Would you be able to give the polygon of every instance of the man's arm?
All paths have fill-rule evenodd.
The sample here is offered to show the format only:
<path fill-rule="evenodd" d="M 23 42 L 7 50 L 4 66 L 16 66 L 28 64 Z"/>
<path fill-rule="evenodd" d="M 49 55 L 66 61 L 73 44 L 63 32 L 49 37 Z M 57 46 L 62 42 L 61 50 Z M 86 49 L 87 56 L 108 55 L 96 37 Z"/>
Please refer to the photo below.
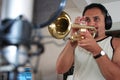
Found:
<path fill-rule="evenodd" d="M 56 70 L 58 74 L 62 74 L 66 72 L 70 69 L 73 64 L 74 58 L 74 51 L 77 44 L 78 43 L 74 42 L 73 43 L 70 41 L 68 41 L 68 42 L 63 50 L 60 54 L 57 60 L 56 66 Z"/>
<path fill-rule="evenodd" d="M 103 75 L 106 79 L 107 80 L 120 80 L 120 39 L 115 38 L 115 40 L 114 38 L 112 43 L 114 48 L 114 50 L 115 50 L 113 54 L 115 54 L 113 56 L 113 60 L 111 61 L 108 57 L 107 55 L 101 57 L 97 59 L 96 60 Z"/>

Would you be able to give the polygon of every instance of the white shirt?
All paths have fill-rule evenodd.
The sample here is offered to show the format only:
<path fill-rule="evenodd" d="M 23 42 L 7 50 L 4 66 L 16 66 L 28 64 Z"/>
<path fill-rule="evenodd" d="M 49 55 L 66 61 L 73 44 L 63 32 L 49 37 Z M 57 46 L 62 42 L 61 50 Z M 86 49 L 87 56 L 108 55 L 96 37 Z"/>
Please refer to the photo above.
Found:
<path fill-rule="evenodd" d="M 100 70 L 95 59 L 94 59 L 92 54 L 88 51 L 78 46 L 75 50 L 75 59 L 74 70 L 73 77 L 72 77 L 68 80 L 105 80 L 105 79 L 100 71 Z M 111 37 L 107 37 L 99 41 L 97 41 L 97 42 L 106 53 L 110 59 L 112 59 L 113 53 L 113 48 L 111 44 L 112 37 L 110 36 Z"/>

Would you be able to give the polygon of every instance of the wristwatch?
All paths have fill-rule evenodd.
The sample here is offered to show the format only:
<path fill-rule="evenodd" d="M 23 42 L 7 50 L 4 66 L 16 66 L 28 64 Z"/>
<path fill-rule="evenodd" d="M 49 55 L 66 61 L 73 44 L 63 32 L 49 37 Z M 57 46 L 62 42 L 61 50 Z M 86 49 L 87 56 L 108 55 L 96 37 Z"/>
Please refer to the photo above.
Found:
<path fill-rule="evenodd" d="M 96 59 L 100 57 L 105 55 L 106 53 L 102 50 L 100 53 L 95 56 L 92 56 Z"/>

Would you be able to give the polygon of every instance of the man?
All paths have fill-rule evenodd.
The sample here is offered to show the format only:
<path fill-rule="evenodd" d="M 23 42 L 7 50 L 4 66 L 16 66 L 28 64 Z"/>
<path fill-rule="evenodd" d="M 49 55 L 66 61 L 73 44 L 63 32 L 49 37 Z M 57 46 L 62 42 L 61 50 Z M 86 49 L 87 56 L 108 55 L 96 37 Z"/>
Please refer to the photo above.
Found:
<path fill-rule="evenodd" d="M 66 72 L 74 65 L 73 80 L 120 80 L 120 39 L 118 38 L 114 38 L 111 36 L 107 36 L 105 33 L 105 31 L 111 28 L 112 22 L 111 18 L 106 9 L 103 5 L 95 3 L 89 4 L 91 5 L 86 6 L 83 12 L 83 16 L 85 16 L 85 21 L 86 21 L 88 26 L 94 26 L 97 31 L 96 35 L 93 39 L 93 37 L 88 30 L 85 32 L 81 32 L 80 35 L 84 36 L 84 39 L 72 42 L 69 40 L 61 53 L 58 58 L 56 66 L 57 72 L 59 74 L 63 74 Z M 75 21 L 75 23 L 79 23 L 80 19 L 81 18 L 77 18 Z"/>

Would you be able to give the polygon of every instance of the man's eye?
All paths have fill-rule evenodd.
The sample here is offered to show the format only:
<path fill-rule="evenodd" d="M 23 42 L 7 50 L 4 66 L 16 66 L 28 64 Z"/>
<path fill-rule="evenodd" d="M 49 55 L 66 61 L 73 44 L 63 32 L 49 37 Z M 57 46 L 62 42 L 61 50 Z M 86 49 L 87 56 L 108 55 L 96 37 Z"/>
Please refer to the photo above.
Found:
<path fill-rule="evenodd" d="M 97 17 L 95 17 L 94 20 L 95 22 L 99 22 L 97 21 L 101 20 Z"/>
<path fill-rule="evenodd" d="M 87 22 L 91 22 L 89 21 L 91 20 L 86 18 L 85 21 Z"/>

